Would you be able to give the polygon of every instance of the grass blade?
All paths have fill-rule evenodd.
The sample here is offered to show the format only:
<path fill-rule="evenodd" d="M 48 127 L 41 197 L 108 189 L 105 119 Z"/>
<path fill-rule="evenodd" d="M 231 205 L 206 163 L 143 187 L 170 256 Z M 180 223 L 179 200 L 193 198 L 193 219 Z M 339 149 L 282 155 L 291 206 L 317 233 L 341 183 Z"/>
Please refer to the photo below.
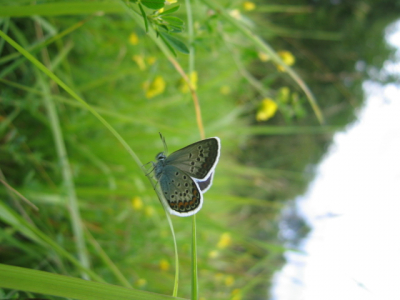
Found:
<path fill-rule="evenodd" d="M 138 290 L 125 288 L 107 284 L 94 282 L 76 278 L 40 271 L 24 268 L 0 264 L 0 287 L 4 288 L 28 291 L 37 293 L 84 300 L 113 300 L 117 299 L 132 300 L 161 300 L 184 299 Z"/>
<path fill-rule="evenodd" d="M 91 3 L 77 2 L 66 2 L 62 3 L 54 3 L 42 4 L 23 6 L 0 6 L 0 17 L 24 17 L 36 15 L 45 16 L 72 15 L 90 14 L 98 12 L 111 13 L 123 13 L 124 11 L 121 7 L 112 2 L 95 2 Z"/>
<path fill-rule="evenodd" d="M 50 95 L 49 86 L 44 81 L 41 74 L 38 74 L 37 78 L 40 86 L 45 94 L 43 98 L 45 109 L 46 107 L 50 128 L 52 132 L 56 150 L 60 164 L 65 190 L 67 196 L 72 228 L 75 239 L 78 255 L 80 260 L 84 267 L 89 268 L 90 263 L 83 232 L 81 216 L 78 206 L 78 200 L 76 195 L 75 184 L 73 178 L 71 167 L 68 157 L 68 155 L 64 141 L 63 133 L 61 129 L 60 122 L 55 104 Z M 81 275 L 87 279 L 87 275 L 83 274 Z"/>

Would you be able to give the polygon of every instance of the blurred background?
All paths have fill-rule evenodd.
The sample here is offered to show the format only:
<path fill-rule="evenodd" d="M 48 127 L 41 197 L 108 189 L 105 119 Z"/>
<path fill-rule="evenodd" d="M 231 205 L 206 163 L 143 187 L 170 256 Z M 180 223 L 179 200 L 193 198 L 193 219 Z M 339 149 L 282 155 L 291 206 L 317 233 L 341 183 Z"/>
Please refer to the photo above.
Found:
<path fill-rule="evenodd" d="M 197 215 L 199 289 L 200 299 L 368 299 L 399 299 L 400 242 L 397 232 L 400 224 L 396 215 L 399 211 L 400 96 L 398 59 L 400 2 L 396 1 L 217 1 L 223 10 L 216 10 L 206 1 L 192 1 L 194 40 L 194 72 L 189 75 L 198 95 L 206 137 L 218 136 L 221 140 L 222 152 L 211 189 L 206 193 L 203 208 Z M 86 108 L 18 52 L 4 39 L 0 39 L 0 263 L 78 277 L 82 273 L 50 245 L 41 243 L 8 216 L 13 213 L 42 231 L 47 237 L 76 257 L 108 283 L 120 285 L 119 279 L 104 258 L 105 254 L 128 282 L 138 289 L 171 295 L 174 278 L 174 246 L 167 220 L 153 188 L 138 165 L 105 126 Z M 0 29 L 40 61 L 104 118 L 129 145 L 143 164 L 152 161 L 163 148 L 158 132 L 165 136 L 169 153 L 201 139 L 192 97 L 188 87 L 165 54 L 131 14 L 124 1 L 0 1 Z M 191 218 L 172 217 L 178 246 L 180 271 L 179 297 L 190 298 Z M 321 123 L 304 92 L 285 69 L 241 32 L 235 24 L 248 28 L 266 42 L 277 56 L 293 69 L 312 91 L 324 118 Z M 19 299 L 33 295 L 0 288 L 0 298 Z M 176 59 L 186 72 L 189 68 L 189 55 L 178 52 Z M 185 1 L 177 1 L 181 7 L 173 15 L 187 22 Z M 185 31 L 173 35 L 188 45 Z"/>

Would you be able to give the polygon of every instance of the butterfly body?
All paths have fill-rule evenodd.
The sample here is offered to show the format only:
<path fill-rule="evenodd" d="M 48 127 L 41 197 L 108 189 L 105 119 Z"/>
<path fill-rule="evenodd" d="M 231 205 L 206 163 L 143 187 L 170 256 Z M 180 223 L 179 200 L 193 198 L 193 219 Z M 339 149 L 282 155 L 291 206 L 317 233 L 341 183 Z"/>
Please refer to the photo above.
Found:
<path fill-rule="evenodd" d="M 167 208 L 171 214 L 182 216 L 189 216 L 195 214 L 201 209 L 203 201 L 203 193 L 209 189 L 212 183 L 213 173 L 218 162 L 220 154 L 220 141 L 218 137 L 214 137 L 200 141 L 178 150 L 167 157 L 163 151 L 156 156 L 157 163 L 153 163 L 155 178 L 159 181 L 160 187 L 167 204 Z"/>

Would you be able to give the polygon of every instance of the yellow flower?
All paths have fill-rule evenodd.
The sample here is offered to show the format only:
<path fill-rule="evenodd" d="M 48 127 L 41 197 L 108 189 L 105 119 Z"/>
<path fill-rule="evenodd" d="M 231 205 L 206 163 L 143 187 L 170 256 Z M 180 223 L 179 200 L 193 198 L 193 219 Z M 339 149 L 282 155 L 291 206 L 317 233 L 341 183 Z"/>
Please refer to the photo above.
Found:
<path fill-rule="evenodd" d="M 266 62 L 266 61 L 270 60 L 270 56 L 267 54 L 263 52 L 258 52 L 258 56 L 259 58 L 262 62 Z"/>
<path fill-rule="evenodd" d="M 245 1 L 242 5 L 244 10 L 246 11 L 250 11 L 254 10 L 256 6 L 253 2 L 247 1 Z"/>
<path fill-rule="evenodd" d="M 132 60 L 134 60 L 137 64 L 138 65 L 140 70 L 145 70 L 146 68 L 146 63 L 145 65 L 144 57 L 141 55 L 134 55 L 132 56 Z"/>
<path fill-rule="evenodd" d="M 164 92 L 166 85 L 166 84 L 162 76 L 156 76 L 154 80 L 150 83 L 149 82 L 145 82 L 143 85 L 143 87 L 146 93 L 146 98 L 152 98 Z"/>
<path fill-rule="evenodd" d="M 146 280 L 142 278 L 141 278 L 137 280 L 136 284 L 138 287 L 142 287 L 146 285 L 147 284 L 147 280 Z"/>
<path fill-rule="evenodd" d="M 229 86 L 227 85 L 223 85 L 222 87 L 221 85 L 220 92 L 222 95 L 227 95 L 231 93 L 231 90 Z"/>
<path fill-rule="evenodd" d="M 283 50 L 284 51 L 279 51 L 278 54 L 283 61 L 287 66 L 292 66 L 295 62 L 295 58 L 291 52 Z M 277 65 L 277 69 L 282 72 L 286 70 L 285 69 L 282 65 Z"/>
<path fill-rule="evenodd" d="M 269 119 L 274 116 L 276 112 L 278 107 L 276 103 L 271 99 L 269 98 L 264 98 L 266 99 L 262 100 L 261 104 L 257 112 L 256 116 L 256 120 L 259 121 L 265 121 Z"/>
<path fill-rule="evenodd" d="M 178 2 L 176 1 L 178 0 L 168 0 L 164 1 L 165 6 L 166 5 L 170 5 Z M 160 9 L 159 8 L 158 13 L 160 13 L 164 12 L 164 7 Z"/>
<path fill-rule="evenodd" d="M 232 240 L 231 239 L 231 235 L 228 233 L 223 233 L 221 236 L 219 241 L 217 245 L 218 248 L 223 249 L 227 247 L 231 244 Z"/>
<path fill-rule="evenodd" d="M 159 264 L 159 266 L 160 270 L 164 271 L 168 271 L 170 266 L 169 262 L 167 260 L 163 259 L 162 259 Z"/>
<path fill-rule="evenodd" d="M 132 205 L 133 209 L 138 211 L 142 209 L 143 205 L 143 203 L 140 197 L 136 196 L 132 199 Z"/>
<path fill-rule="evenodd" d="M 198 76 L 196 71 L 194 71 L 190 74 L 189 75 L 189 79 L 192 85 L 195 90 L 197 89 L 197 86 Z M 180 80 L 180 85 L 179 89 L 182 93 L 186 93 L 189 92 L 189 87 L 185 80 L 182 77 Z"/>
<path fill-rule="evenodd" d="M 228 287 L 233 285 L 235 281 L 233 276 L 229 275 L 227 276 L 226 277 L 224 281 L 225 285 L 228 286 Z"/>
<path fill-rule="evenodd" d="M 130 44 L 135 45 L 137 45 L 139 43 L 139 39 L 136 33 L 131 33 L 130 37 L 129 35 L 129 40 Z"/>

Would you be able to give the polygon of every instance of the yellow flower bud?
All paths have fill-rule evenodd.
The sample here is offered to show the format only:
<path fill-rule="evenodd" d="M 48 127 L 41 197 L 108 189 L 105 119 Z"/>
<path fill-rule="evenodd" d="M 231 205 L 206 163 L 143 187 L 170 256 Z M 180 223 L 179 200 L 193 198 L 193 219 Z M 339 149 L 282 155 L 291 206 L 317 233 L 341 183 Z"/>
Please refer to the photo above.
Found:
<path fill-rule="evenodd" d="M 269 98 L 264 98 L 266 99 L 262 100 L 261 104 L 257 112 L 256 116 L 256 120 L 259 121 L 265 121 L 269 119 L 274 116 L 276 112 L 278 107 L 276 103 L 271 99 Z"/>

